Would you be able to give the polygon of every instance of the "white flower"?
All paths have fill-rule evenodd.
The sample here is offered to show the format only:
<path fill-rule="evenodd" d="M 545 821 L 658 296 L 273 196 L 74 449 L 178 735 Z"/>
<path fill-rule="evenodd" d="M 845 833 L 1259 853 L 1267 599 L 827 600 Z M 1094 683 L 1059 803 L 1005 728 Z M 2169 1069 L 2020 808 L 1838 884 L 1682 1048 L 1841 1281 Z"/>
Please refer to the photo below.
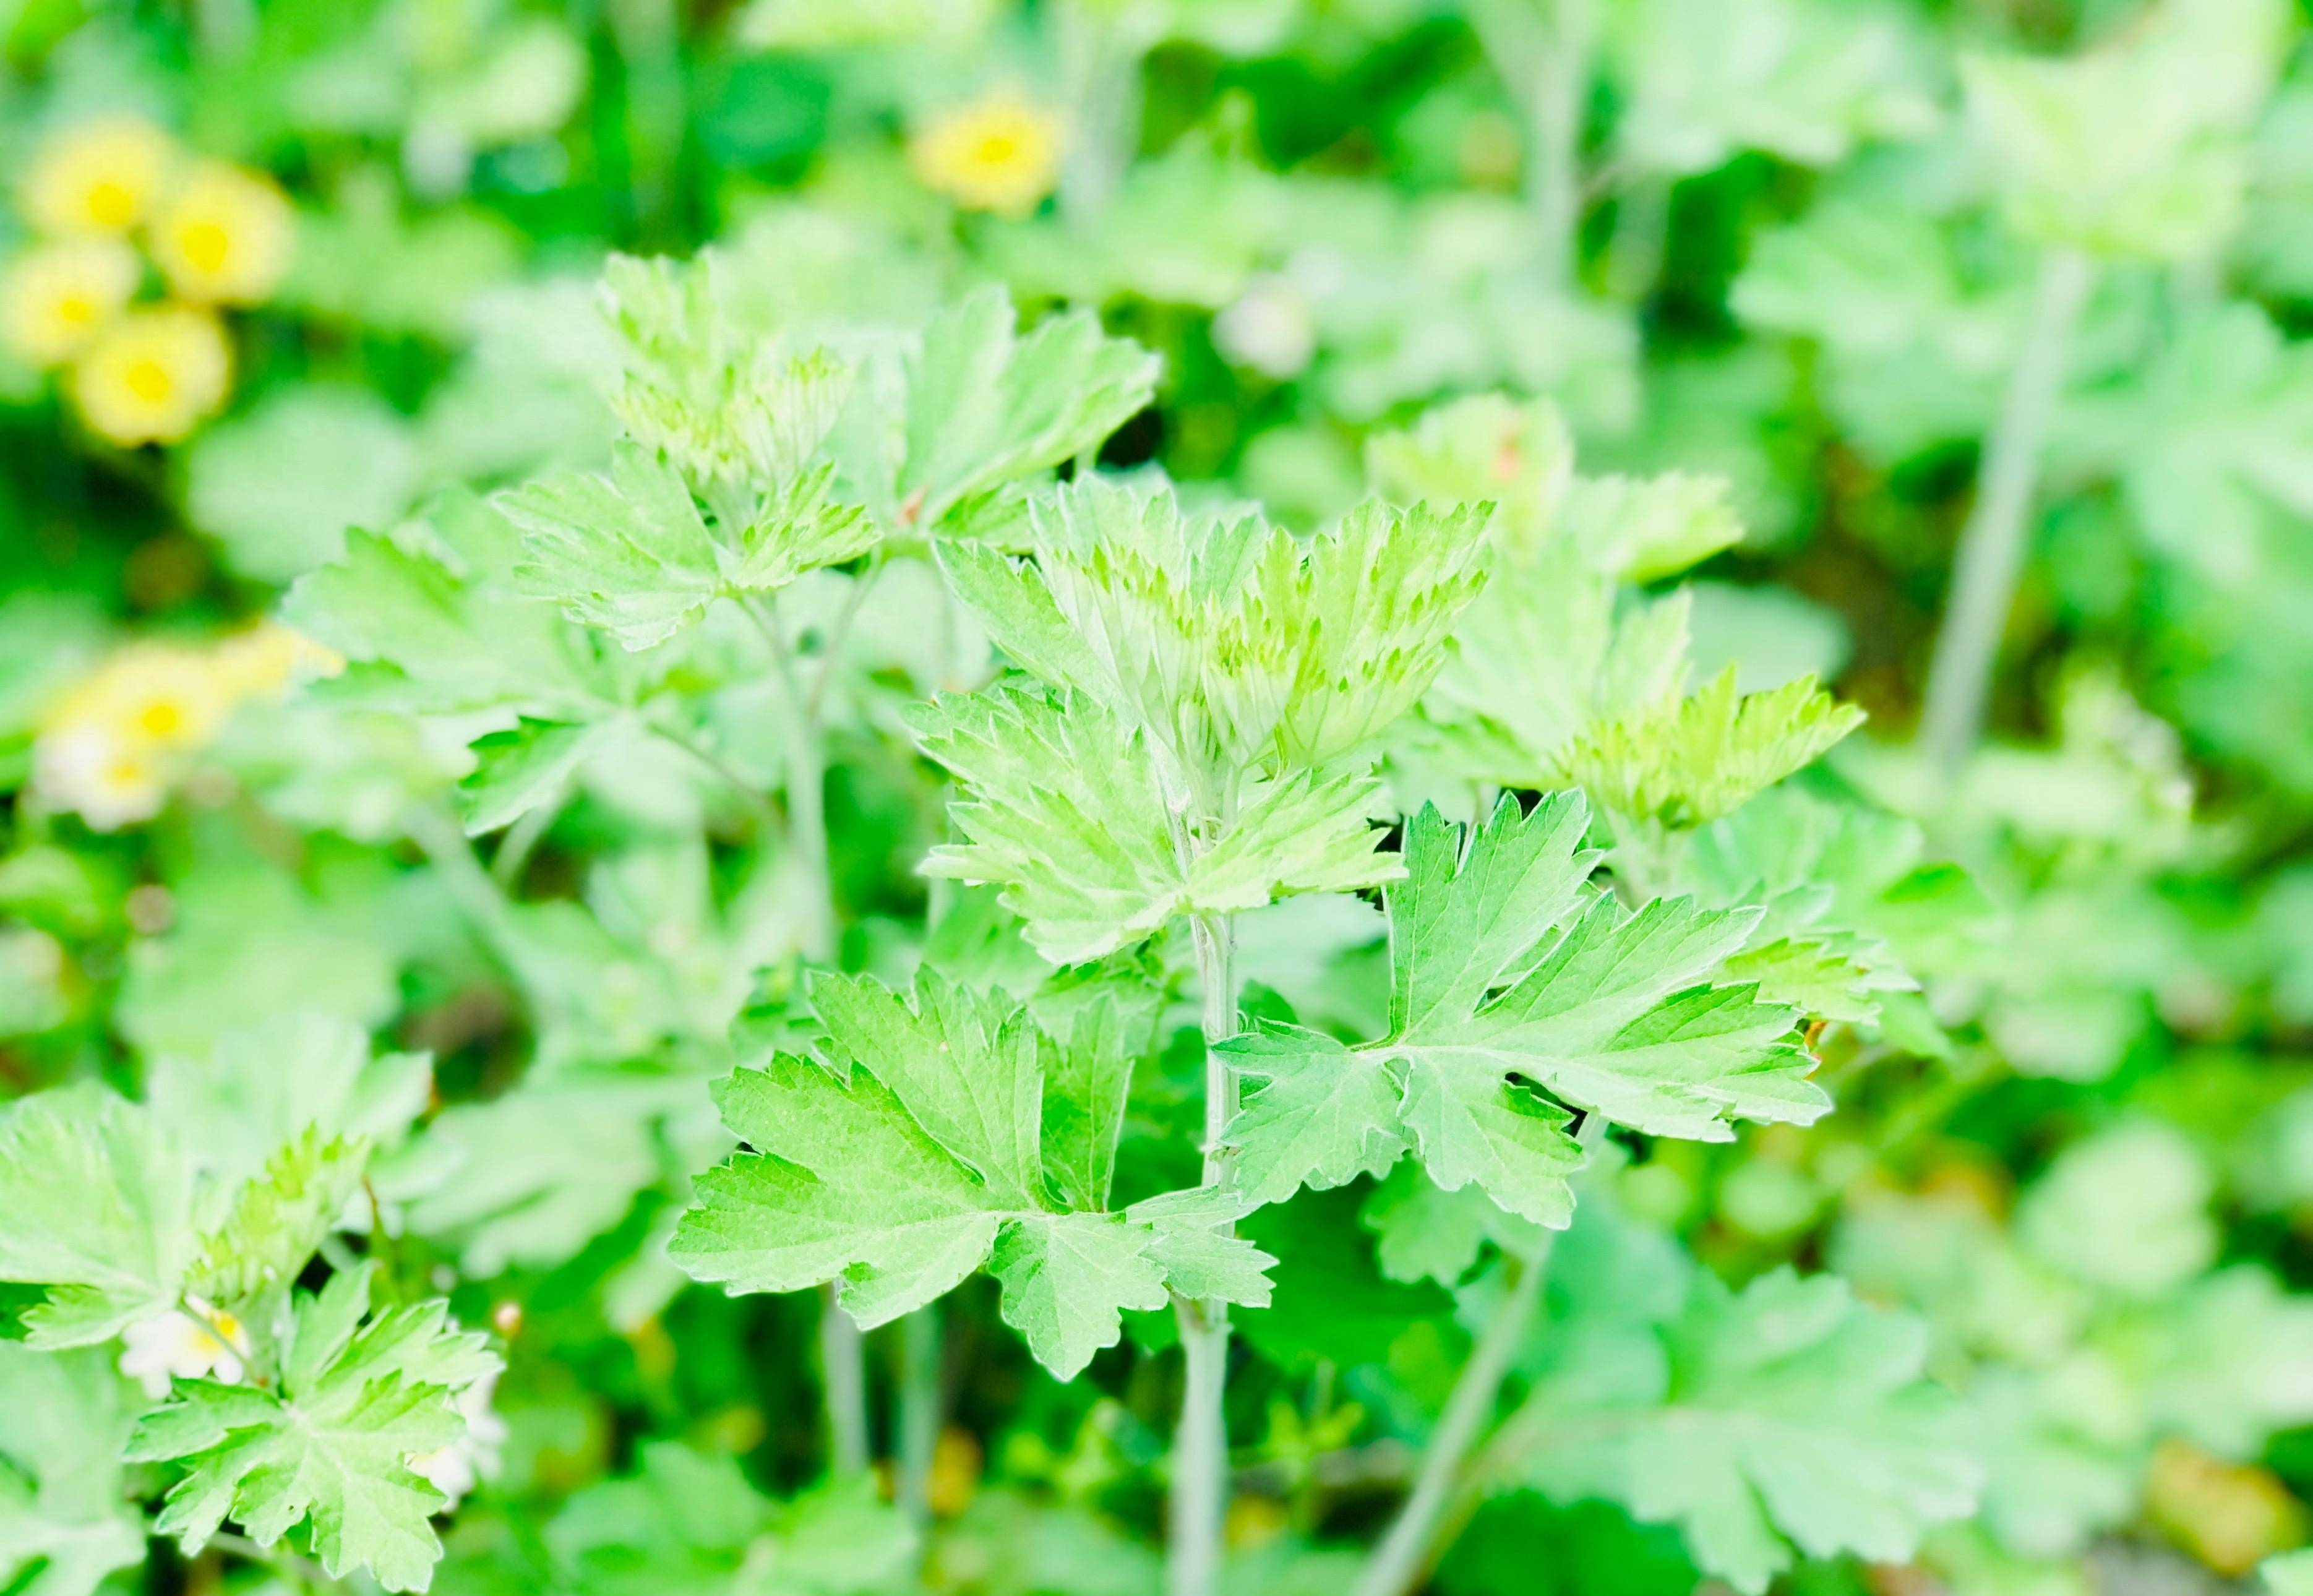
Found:
<path fill-rule="evenodd" d="M 1307 296 L 1296 284 L 1280 276 L 1253 277 L 1238 298 L 1216 317 L 1212 329 L 1215 344 L 1228 360 L 1279 381 L 1289 380 L 1306 369 L 1315 352 L 1318 328 Z"/>
<path fill-rule="evenodd" d="M 497 1374 L 492 1372 L 458 1392 L 453 1402 L 465 1422 L 465 1432 L 449 1445 L 409 1457 L 406 1466 L 448 1497 L 453 1505 L 473 1489 L 480 1479 L 496 1478 L 499 1465 L 499 1450 L 509 1436 L 508 1425 L 491 1406 Z"/>
<path fill-rule="evenodd" d="M 226 1383 L 237 1383 L 243 1378 L 248 1346 L 245 1331 L 234 1317 L 196 1298 L 186 1299 L 193 1312 L 174 1308 L 128 1327 L 123 1334 L 124 1349 L 118 1364 L 122 1374 L 138 1381 L 148 1397 L 158 1401 L 169 1394 L 171 1379 L 209 1377 Z"/>
<path fill-rule="evenodd" d="M 33 785 L 48 803 L 80 813 L 92 829 L 107 832 L 151 819 L 161 811 L 168 794 L 165 781 L 150 749 L 101 724 L 83 724 L 44 733 L 36 741 L 33 756 Z"/>

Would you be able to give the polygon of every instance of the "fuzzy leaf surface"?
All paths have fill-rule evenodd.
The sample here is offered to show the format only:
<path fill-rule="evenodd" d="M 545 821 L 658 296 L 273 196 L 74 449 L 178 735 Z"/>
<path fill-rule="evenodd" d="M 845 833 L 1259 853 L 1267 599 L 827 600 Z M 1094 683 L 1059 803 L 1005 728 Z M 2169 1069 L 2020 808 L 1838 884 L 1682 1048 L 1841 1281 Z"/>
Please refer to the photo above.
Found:
<path fill-rule="evenodd" d="M 910 715 L 919 747 L 957 776 L 965 795 L 950 809 L 966 840 L 933 848 L 927 873 L 1002 886 L 1004 904 L 1025 919 L 1030 940 L 1054 963 L 1083 962 L 1142 939 L 1177 916 L 1250 909 L 1288 894 L 1353 890 L 1394 879 L 1394 861 L 1374 851 L 1382 836 L 1366 819 L 1377 788 L 1369 777 L 1298 773 L 1253 785 L 1236 818 L 1200 851 L 1165 792 L 1148 740 L 1091 698 L 999 688 L 981 695 L 944 697 Z"/>
<path fill-rule="evenodd" d="M 1586 730 L 1558 760 L 1561 778 L 1580 785 L 1603 810 L 1626 820 L 1675 828 L 1705 825 L 1819 757 L 1863 723 L 1862 710 L 1837 703 L 1807 676 L 1760 693 L 1738 694 L 1732 666 L 1690 697 L 1669 696 L 1620 719 Z"/>

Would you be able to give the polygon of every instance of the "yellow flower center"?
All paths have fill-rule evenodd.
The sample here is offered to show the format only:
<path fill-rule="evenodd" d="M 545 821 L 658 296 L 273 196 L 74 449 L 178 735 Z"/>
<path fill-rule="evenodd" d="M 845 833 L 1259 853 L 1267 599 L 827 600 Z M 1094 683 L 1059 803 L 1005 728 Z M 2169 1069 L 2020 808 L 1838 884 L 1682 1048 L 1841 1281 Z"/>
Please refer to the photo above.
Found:
<path fill-rule="evenodd" d="M 994 166 L 1008 163 L 1017 157 L 1019 151 L 1018 139 L 1008 134 L 990 134 L 982 138 L 977 149 L 978 159 L 985 165 Z"/>
<path fill-rule="evenodd" d="M 230 251 L 230 239 L 224 229 L 214 222 L 200 222 L 188 224 L 180 232 L 180 244 L 183 257 L 195 267 L 205 272 L 215 272 L 224 267 Z"/>
<path fill-rule="evenodd" d="M 145 781 L 147 773 L 144 765 L 133 757 L 124 756 L 117 759 L 107 767 L 108 779 L 114 787 L 126 788 L 139 785 Z"/>
<path fill-rule="evenodd" d="M 168 372 L 159 362 L 147 358 L 132 363 L 124 373 L 124 383 L 132 394 L 147 403 L 156 405 L 165 402 L 171 394 L 173 384 Z"/>
<path fill-rule="evenodd" d="M 120 229 L 128 227 L 135 219 L 136 207 L 135 195 L 128 186 L 117 180 L 102 180 L 92 186 L 86 202 L 87 212 L 92 220 L 107 228 Z"/>
<path fill-rule="evenodd" d="M 60 322 L 77 327 L 87 326 L 97 319 L 97 307 L 93 300 L 84 294 L 68 294 L 59 299 L 55 305 L 55 314 Z"/>
<path fill-rule="evenodd" d="M 137 720 L 141 729 L 148 735 L 157 739 L 171 736 L 183 728 L 184 715 L 180 706 L 166 700 L 155 700 L 145 707 Z"/>

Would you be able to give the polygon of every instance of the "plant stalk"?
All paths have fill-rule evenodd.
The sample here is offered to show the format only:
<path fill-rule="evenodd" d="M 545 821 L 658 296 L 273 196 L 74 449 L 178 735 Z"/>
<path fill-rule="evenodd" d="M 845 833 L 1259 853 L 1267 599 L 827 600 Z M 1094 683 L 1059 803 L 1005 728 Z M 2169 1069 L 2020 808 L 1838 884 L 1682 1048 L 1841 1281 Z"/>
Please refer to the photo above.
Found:
<path fill-rule="evenodd" d="M 802 921 L 798 949 L 806 961 L 823 966 L 833 965 L 839 948 L 824 806 L 825 756 L 814 700 L 806 693 L 797 663 L 775 607 L 768 611 L 743 603 L 768 644 L 788 716 L 785 780 L 787 844 L 799 870 Z M 863 1473 L 870 1464 L 864 1337 L 855 1322 L 838 1306 L 831 1284 L 823 1294 L 820 1334 L 831 1469 L 840 1476 Z"/>
<path fill-rule="evenodd" d="M 1466 1458 L 1492 1417 L 1508 1369 L 1532 1321 L 1546 1272 L 1547 1240 L 1542 1253 L 1531 1258 L 1505 1256 L 1508 1288 L 1459 1376 L 1425 1451 L 1414 1486 L 1385 1535 L 1361 1569 L 1351 1596 L 1402 1596 L 1415 1587 L 1432 1557 L 1441 1520 L 1455 1496 Z"/>
<path fill-rule="evenodd" d="M 1072 224 L 1084 224 L 1103 212 L 1120 187 L 1139 141 L 1143 106 L 1140 53 L 1117 21 L 1085 0 L 1070 0 L 1058 7 L 1059 44 L 1069 122 L 1057 196 L 1061 215 Z"/>
<path fill-rule="evenodd" d="M 1530 138 L 1528 197 L 1535 219 L 1543 267 L 1555 285 L 1563 288 L 1574 283 L 1579 256 L 1579 235 L 1583 198 L 1579 145 L 1588 98 L 1595 27 L 1591 0 L 1554 0 L 1543 31 L 1539 57 L 1533 69 L 1533 97 L 1528 115 Z"/>
<path fill-rule="evenodd" d="M 418 847 L 461 913 L 464 915 L 485 946 L 511 972 L 521 973 L 523 943 L 514 929 L 506 890 L 479 864 L 462 825 L 428 805 L 416 802 L 405 811 L 400 824 L 403 834 Z"/>
<path fill-rule="evenodd" d="M 837 1476 L 850 1477 L 866 1472 L 871 1461 L 866 1417 L 864 1337 L 849 1315 L 838 1305 L 834 1282 L 823 1287 L 819 1332 L 822 1355 L 823 1395 L 828 1418 L 831 1471 Z"/>
<path fill-rule="evenodd" d="M 810 961 L 831 965 L 839 950 L 824 803 L 826 762 L 815 697 L 806 690 L 798 662 L 774 606 L 768 612 L 750 602 L 741 605 L 768 644 L 787 717 L 785 783 L 787 813 L 787 843 L 803 874 L 801 952 Z"/>
<path fill-rule="evenodd" d="M 900 1507 L 921 1538 L 931 1521 L 930 1479 L 943 1419 L 943 1345 L 938 1305 L 933 1302 L 901 1319 L 901 1350 L 896 1458 L 895 1497 Z"/>
<path fill-rule="evenodd" d="M 2055 247 L 2043 256 L 2027 335 L 2010 378 L 1999 417 L 1983 447 L 1979 494 L 1960 537 L 1952 588 L 1930 673 L 1918 741 L 1947 777 L 1965 764 L 1981 735 L 1994 668 L 2027 550 L 2031 510 L 2045 436 L 2067 366 L 2077 323 L 2094 283 L 2094 263 L 2080 251 Z"/>
<path fill-rule="evenodd" d="M 1465 10 L 1469 23 L 1506 92 L 1522 112 L 1526 148 L 1526 199 L 1534 220 L 1536 259 L 1553 287 L 1571 286 L 1579 259 L 1578 234 L 1586 192 L 1580 164 L 1580 145 L 1588 101 L 1596 28 L 1594 0 L 1474 0 Z"/>
<path fill-rule="evenodd" d="M 1228 1475 L 1225 1404 L 1229 1327 L 1226 1303 L 1174 1299 L 1184 1358 L 1183 1403 L 1174 1446 L 1168 1523 L 1167 1596 L 1213 1596 L 1218 1585 Z M 1236 1109 L 1236 1079 L 1216 1046 L 1237 1030 L 1233 926 L 1227 916 L 1192 920 L 1192 930 L 1203 1005 L 1202 1031 L 1206 1041 L 1204 1185 L 1219 1185 L 1227 1171 L 1222 1138 Z"/>

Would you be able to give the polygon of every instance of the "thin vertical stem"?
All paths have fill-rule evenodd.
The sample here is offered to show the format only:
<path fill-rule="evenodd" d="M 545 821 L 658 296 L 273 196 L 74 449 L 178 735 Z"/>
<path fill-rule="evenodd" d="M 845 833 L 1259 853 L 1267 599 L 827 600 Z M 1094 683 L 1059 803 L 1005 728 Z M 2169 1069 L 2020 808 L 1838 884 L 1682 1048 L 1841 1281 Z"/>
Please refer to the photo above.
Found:
<path fill-rule="evenodd" d="M 2094 264 L 2080 251 L 2057 247 L 2044 254 L 2027 332 L 1994 429 L 1984 443 L 1978 496 L 1960 537 L 1953 584 L 1930 677 L 1919 741 L 1942 772 L 1949 776 L 1966 762 L 1981 734 L 1993 671 L 2027 550 L 2028 524 L 2045 440 L 2067 365 L 2077 323 L 2094 284 Z"/>
<path fill-rule="evenodd" d="M 1591 0 L 1554 0 L 1533 74 L 1533 97 L 1528 115 L 1530 145 L 1528 197 L 1535 219 L 1543 268 L 1561 286 L 1573 283 L 1579 260 L 1579 233 L 1583 192 L 1580 167 L 1580 142 L 1589 92 L 1594 27 Z"/>
<path fill-rule="evenodd" d="M 452 899 L 488 949 L 517 978 L 523 973 L 521 938 L 514 932 L 507 899 L 503 889 L 479 864 L 461 825 L 426 804 L 412 804 L 403 816 L 401 830 L 421 851 Z"/>
<path fill-rule="evenodd" d="M 825 755 L 814 702 L 805 688 L 799 665 L 777 613 L 750 603 L 742 605 L 769 646 L 787 714 L 788 733 L 785 750 L 788 845 L 804 876 L 802 953 L 814 963 L 832 963 L 837 952 L 837 932 L 824 805 Z"/>
<path fill-rule="evenodd" d="M 1175 1299 L 1184 1358 L 1184 1384 L 1181 1418 L 1174 1436 L 1168 1525 L 1167 1596 L 1211 1596 L 1218 1590 L 1227 1478 L 1225 1393 L 1230 1331 L 1226 1303 Z M 1191 922 L 1202 1003 L 1202 1032 L 1206 1042 L 1204 1184 L 1218 1186 L 1227 1172 L 1222 1137 L 1236 1109 L 1236 1078 L 1216 1045 L 1236 1032 L 1237 1026 L 1233 925 L 1227 916 Z"/>
<path fill-rule="evenodd" d="M 1222 1143 L 1228 1125 L 1238 1110 L 1238 1093 L 1235 1073 L 1216 1046 L 1237 1033 L 1238 1022 L 1234 960 L 1234 927 L 1231 916 L 1221 916 L 1192 921 L 1192 936 L 1200 983 L 1202 1034 L 1208 1045 L 1205 1080 L 1205 1132 L 1203 1177 L 1206 1186 L 1218 1185 L 1225 1172 L 1226 1156 Z"/>
<path fill-rule="evenodd" d="M 1413 1489 L 1361 1570 L 1351 1596 L 1402 1596 L 1415 1586 L 1431 1559 L 1440 1521 L 1456 1491 L 1464 1460 L 1491 1419 L 1508 1367 L 1533 1319 L 1546 1271 L 1547 1239 L 1543 1251 L 1533 1258 L 1505 1258 L 1508 1288 L 1459 1376 L 1425 1450 Z"/>
<path fill-rule="evenodd" d="M 867 1470 L 871 1460 L 866 1417 L 864 1338 L 853 1320 L 836 1304 L 835 1285 L 831 1283 L 823 1290 L 820 1325 L 823 1394 L 829 1423 L 831 1470 L 839 1476 L 855 1476 Z"/>
<path fill-rule="evenodd" d="M 899 1506 L 921 1536 L 931 1519 L 929 1484 L 943 1419 L 943 1346 L 939 1311 L 934 1302 L 902 1318 L 895 1495 Z"/>
<path fill-rule="evenodd" d="M 536 805 L 506 829 L 490 863 L 489 873 L 503 890 L 514 891 L 535 847 L 561 811 L 564 797 L 559 791 L 552 800 Z"/>
<path fill-rule="evenodd" d="M 604 10 L 622 72 L 624 127 L 629 159 L 626 170 L 632 215 L 647 235 L 675 238 L 676 170 L 686 123 L 685 89 L 681 48 L 681 23 L 674 0 L 611 0 Z"/>
<path fill-rule="evenodd" d="M 788 717 L 786 781 L 788 846 L 800 870 L 803 923 L 800 951 L 809 962 L 831 965 L 839 950 L 824 806 L 825 758 L 818 721 L 777 611 L 743 605 L 769 645 Z M 865 1471 L 870 1461 L 864 1338 L 855 1322 L 838 1307 L 831 1285 L 822 1301 L 820 1337 L 832 1470 L 846 1476 Z"/>
<path fill-rule="evenodd" d="M 1652 295 L 1661 277 L 1668 250 L 1673 177 L 1650 173 L 1624 184 L 1619 197 L 1607 265 L 1608 285 L 1616 299 L 1641 303 Z"/>
<path fill-rule="evenodd" d="M 1058 7 L 1059 44 L 1069 118 L 1069 138 L 1059 184 L 1060 210 L 1071 223 L 1086 223 L 1106 208 L 1138 147 L 1142 117 L 1141 58 L 1132 41 L 1106 9 L 1078 0 L 1068 0 Z"/>

